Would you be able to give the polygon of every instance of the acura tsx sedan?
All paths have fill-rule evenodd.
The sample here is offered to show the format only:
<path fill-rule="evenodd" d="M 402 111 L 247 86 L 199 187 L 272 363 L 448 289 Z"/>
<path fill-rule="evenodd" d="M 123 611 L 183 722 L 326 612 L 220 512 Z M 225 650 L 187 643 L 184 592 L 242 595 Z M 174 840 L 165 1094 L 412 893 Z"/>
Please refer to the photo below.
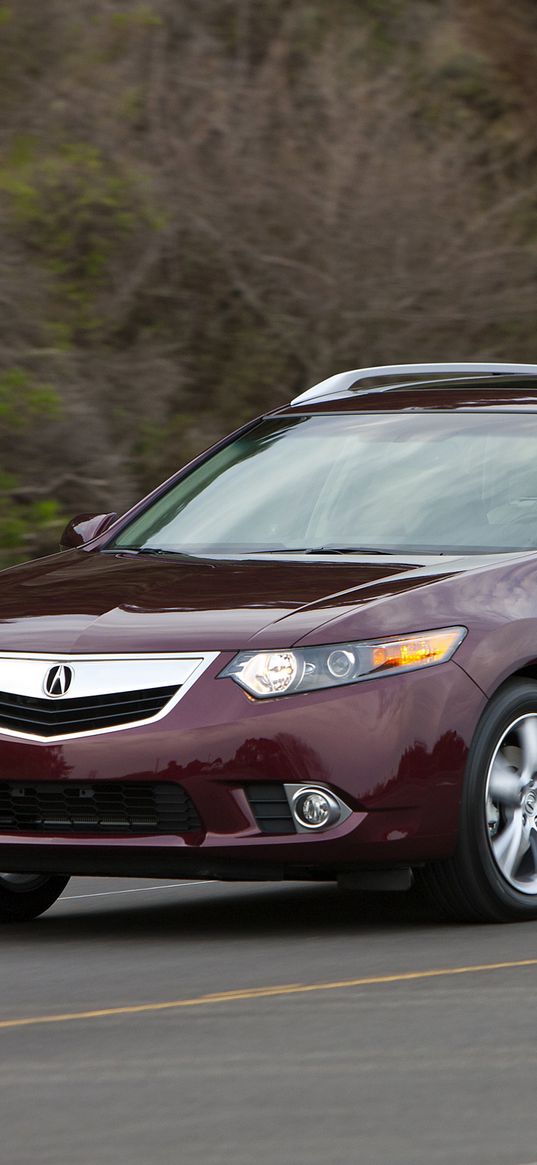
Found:
<path fill-rule="evenodd" d="M 81 515 L 67 526 L 59 554 L 6 570 L 0 577 L 0 871 L 0 920 L 30 920 L 53 904 L 71 875 L 225 879 L 332 879 L 349 888 L 403 890 L 418 882 L 453 917 L 475 921 L 537 918 L 537 365 L 461 363 L 370 368 L 336 375 L 247 425 L 192 462 L 125 515 Z"/>

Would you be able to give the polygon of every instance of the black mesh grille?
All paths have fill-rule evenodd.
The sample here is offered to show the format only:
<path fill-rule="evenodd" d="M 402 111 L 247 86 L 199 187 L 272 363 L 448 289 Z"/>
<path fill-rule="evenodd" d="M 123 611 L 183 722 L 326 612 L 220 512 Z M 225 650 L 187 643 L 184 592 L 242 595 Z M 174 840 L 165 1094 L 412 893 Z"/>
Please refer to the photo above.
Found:
<path fill-rule="evenodd" d="M 0 832 L 30 833 L 34 832 L 115 834 L 120 833 L 175 834 L 179 835 L 202 829 L 201 822 L 191 799 L 181 786 L 170 783 L 153 784 L 138 782 L 100 782 L 93 784 L 38 782 L 31 784 L 0 782 Z"/>
<path fill-rule="evenodd" d="M 290 834 L 296 832 L 294 823 L 284 787 L 280 784 L 273 783 L 269 784 L 255 784 L 246 787 L 246 793 L 261 833 L 269 834 Z"/>
<path fill-rule="evenodd" d="M 5 727 L 24 733 L 50 737 L 123 725 L 157 715 L 178 690 L 177 685 L 129 692 L 53 701 L 45 698 L 36 698 L 0 692 L 0 728 Z"/>

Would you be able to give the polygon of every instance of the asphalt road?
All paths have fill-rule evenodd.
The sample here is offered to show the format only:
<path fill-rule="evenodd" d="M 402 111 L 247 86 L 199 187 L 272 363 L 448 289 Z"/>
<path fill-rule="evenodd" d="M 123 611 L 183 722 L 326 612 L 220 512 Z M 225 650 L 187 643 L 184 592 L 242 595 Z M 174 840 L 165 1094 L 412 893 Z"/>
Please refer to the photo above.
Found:
<path fill-rule="evenodd" d="M 178 884 L 75 879 L 52 911 L 33 924 L 2 928 L 0 1034 L 0 1160 L 3 1165 L 176 1165 L 462 1165 L 528 1165 L 537 1161 L 537 924 L 476 927 L 444 925 L 410 896 L 343 896 L 329 886 Z M 525 961 L 529 964 L 492 969 L 490 965 Z"/>

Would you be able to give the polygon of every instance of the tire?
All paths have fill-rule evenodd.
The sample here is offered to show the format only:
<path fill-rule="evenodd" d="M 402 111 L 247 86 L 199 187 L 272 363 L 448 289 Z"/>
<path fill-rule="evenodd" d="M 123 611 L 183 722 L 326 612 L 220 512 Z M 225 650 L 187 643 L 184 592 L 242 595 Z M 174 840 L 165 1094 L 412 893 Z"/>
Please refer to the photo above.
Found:
<path fill-rule="evenodd" d="M 29 921 L 44 913 L 59 897 L 69 881 L 69 877 L 8 874 L 0 874 L 0 923 Z"/>
<path fill-rule="evenodd" d="M 416 872 L 416 880 L 448 917 L 470 922 L 504 922 L 537 919 L 537 681 L 518 679 L 507 682 L 493 698 L 483 714 L 470 749 L 462 797 L 459 838 L 456 852 L 451 859 L 431 863 Z"/>

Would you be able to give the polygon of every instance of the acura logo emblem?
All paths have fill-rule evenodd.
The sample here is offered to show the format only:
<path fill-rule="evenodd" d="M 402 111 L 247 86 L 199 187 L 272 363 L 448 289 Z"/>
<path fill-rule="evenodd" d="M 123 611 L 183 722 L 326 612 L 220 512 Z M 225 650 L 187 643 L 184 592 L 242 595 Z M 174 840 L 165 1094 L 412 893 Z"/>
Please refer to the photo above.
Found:
<path fill-rule="evenodd" d="M 70 688 L 74 677 L 73 669 L 67 665 L 59 664 L 51 668 L 47 673 L 44 684 L 44 690 L 49 697 L 55 698 L 64 696 Z"/>

